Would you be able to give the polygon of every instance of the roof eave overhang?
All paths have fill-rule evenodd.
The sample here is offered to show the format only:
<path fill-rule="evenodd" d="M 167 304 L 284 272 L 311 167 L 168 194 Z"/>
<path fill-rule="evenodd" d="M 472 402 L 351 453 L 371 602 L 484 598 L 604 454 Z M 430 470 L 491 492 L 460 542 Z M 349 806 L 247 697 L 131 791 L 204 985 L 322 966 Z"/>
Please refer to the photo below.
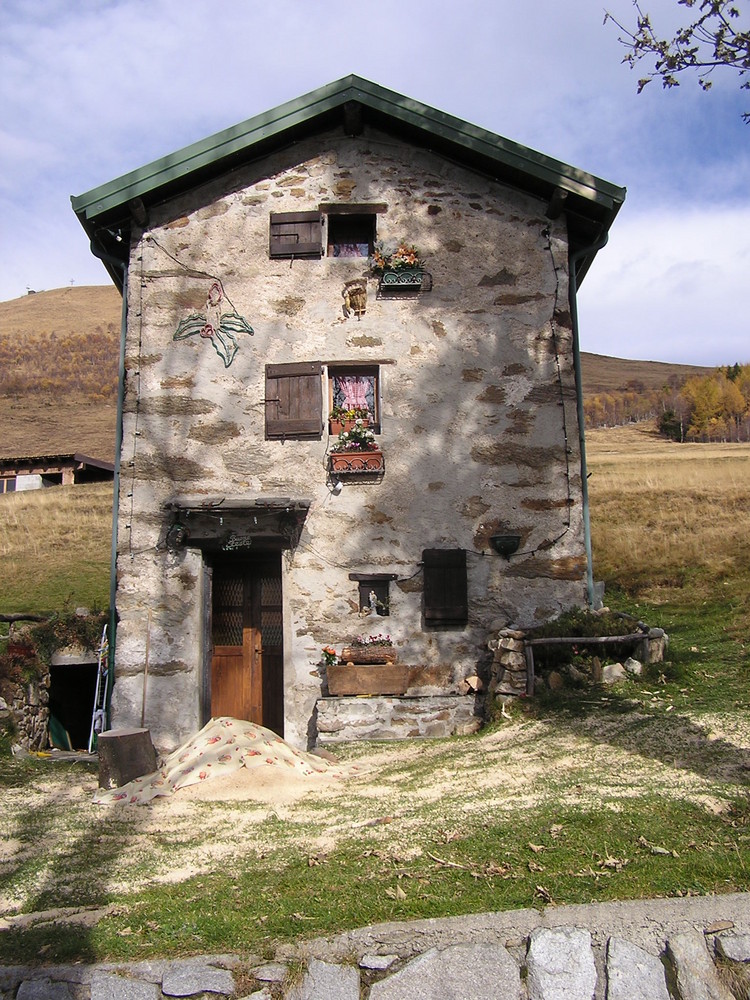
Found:
<path fill-rule="evenodd" d="M 121 266 L 126 264 L 133 208 L 139 201 L 146 207 L 159 204 L 238 166 L 321 131 L 344 124 L 344 129 L 368 125 L 396 134 L 413 143 L 436 152 L 507 185 L 549 202 L 556 190 L 564 194 L 572 251 L 580 250 L 596 242 L 609 229 L 624 200 L 626 190 L 586 172 L 394 92 L 352 75 L 213 135 L 71 199 L 72 206 L 92 242 L 92 250 L 100 256 L 117 286 L 122 286 Z M 595 255 L 594 251 L 579 264 L 579 282 Z"/>

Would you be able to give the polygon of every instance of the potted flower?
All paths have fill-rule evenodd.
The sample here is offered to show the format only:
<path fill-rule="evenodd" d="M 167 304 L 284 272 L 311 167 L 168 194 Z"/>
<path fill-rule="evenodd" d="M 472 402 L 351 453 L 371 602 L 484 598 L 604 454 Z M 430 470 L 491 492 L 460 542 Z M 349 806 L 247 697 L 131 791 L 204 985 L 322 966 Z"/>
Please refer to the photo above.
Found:
<path fill-rule="evenodd" d="M 329 693 L 334 696 L 381 695 L 404 695 L 409 685 L 409 669 L 407 665 L 396 663 L 397 655 L 389 635 L 358 636 L 347 646 L 342 649 L 339 663 L 330 666 L 327 671 Z"/>
<path fill-rule="evenodd" d="M 386 634 L 368 635 L 359 635 L 347 646 L 342 649 L 341 660 L 347 662 L 372 664 L 376 663 L 395 662 L 397 655 L 391 637 Z"/>
<path fill-rule="evenodd" d="M 371 413 L 366 407 L 348 407 L 337 405 L 332 408 L 329 419 L 329 427 L 331 435 L 339 435 L 343 431 L 351 431 L 354 427 L 356 422 L 359 421 L 359 426 L 368 427 L 371 419 Z"/>
<path fill-rule="evenodd" d="M 351 473 L 378 472 L 382 470 L 384 466 L 383 456 L 377 445 L 374 432 L 370 430 L 363 419 L 359 418 L 354 421 L 351 430 L 342 430 L 332 448 L 331 459 L 331 471 L 335 473 Z"/>
<path fill-rule="evenodd" d="M 371 260 L 372 270 L 381 277 L 381 286 L 419 287 L 423 281 L 424 259 L 419 248 L 402 240 L 395 247 L 391 247 L 381 242 L 376 245 Z"/>

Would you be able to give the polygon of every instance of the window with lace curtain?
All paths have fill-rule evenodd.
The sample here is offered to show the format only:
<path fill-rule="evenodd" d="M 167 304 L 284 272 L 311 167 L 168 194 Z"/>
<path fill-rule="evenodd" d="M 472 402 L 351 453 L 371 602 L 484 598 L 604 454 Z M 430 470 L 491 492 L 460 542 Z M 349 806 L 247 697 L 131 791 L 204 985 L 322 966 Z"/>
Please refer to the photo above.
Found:
<path fill-rule="evenodd" d="M 380 428 L 380 385 L 379 370 L 377 366 L 361 367 L 329 366 L 328 372 L 329 394 L 329 414 L 334 408 L 364 410 L 369 413 L 370 426 L 377 432 Z"/>

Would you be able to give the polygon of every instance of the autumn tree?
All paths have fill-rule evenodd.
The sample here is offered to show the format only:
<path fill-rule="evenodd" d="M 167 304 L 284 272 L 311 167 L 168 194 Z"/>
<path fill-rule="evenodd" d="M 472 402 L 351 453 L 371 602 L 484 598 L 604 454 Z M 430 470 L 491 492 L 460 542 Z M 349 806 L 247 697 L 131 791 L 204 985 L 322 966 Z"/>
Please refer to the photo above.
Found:
<path fill-rule="evenodd" d="M 728 68 L 736 71 L 741 79 L 750 71 L 750 29 L 741 23 L 742 9 L 748 0 L 676 0 L 679 5 L 694 10 L 695 18 L 677 31 L 672 38 L 662 37 L 653 25 L 650 15 L 643 11 L 639 0 L 634 0 L 636 23 L 634 28 L 628 28 L 609 12 L 605 14 L 605 23 L 610 19 L 620 31 L 619 41 L 625 46 L 626 54 L 623 60 L 633 69 L 643 61 L 654 66 L 638 80 L 638 93 L 654 79 L 661 79 L 664 89 L 679 86 L 681 73 L 696 71 L 698 85 L 706 92 L 712 87 L 711 75 L 716 68 Z M 741 89 L 750 89 L 750 80 L 745 79 L 740 84 Z M 750 122 L 750 111 L 742 116 L 746 122 Z"/>

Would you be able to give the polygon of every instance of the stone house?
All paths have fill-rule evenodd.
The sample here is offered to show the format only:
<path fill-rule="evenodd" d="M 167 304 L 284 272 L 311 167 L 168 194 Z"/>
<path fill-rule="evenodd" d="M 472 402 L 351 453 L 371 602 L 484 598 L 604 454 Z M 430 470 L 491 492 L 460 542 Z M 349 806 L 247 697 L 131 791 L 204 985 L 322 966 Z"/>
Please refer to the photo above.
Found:
<path fill-rule="evenodd" d="M 575 292 L 624 200 L 624 189 L 352 75 L 71 199 L 93 247 L 124 294 L 121 424 L 117 489 L 113 725 L 148 725 L 158 746 L 172 748 L 214 715 L 233 715 L 267 725 L 301 748 L 322 735 L 428 734 L 464 730 L 475 704 L 467 678 L 483 677 L 492 630 L 532 624 L 593 597 L 587 521 Z M 406 695 L 372 699 L 330 698 L 320 649 L 347 645 L 359 634 L 390 635 L 399 662 L 410 666 Z M 341 454 L 329 419 L 336 406 L 364 417 L 374 451 Z M 417 246 L 422 268 L 375 274 L 371 254 L 381 244 Z"/>

